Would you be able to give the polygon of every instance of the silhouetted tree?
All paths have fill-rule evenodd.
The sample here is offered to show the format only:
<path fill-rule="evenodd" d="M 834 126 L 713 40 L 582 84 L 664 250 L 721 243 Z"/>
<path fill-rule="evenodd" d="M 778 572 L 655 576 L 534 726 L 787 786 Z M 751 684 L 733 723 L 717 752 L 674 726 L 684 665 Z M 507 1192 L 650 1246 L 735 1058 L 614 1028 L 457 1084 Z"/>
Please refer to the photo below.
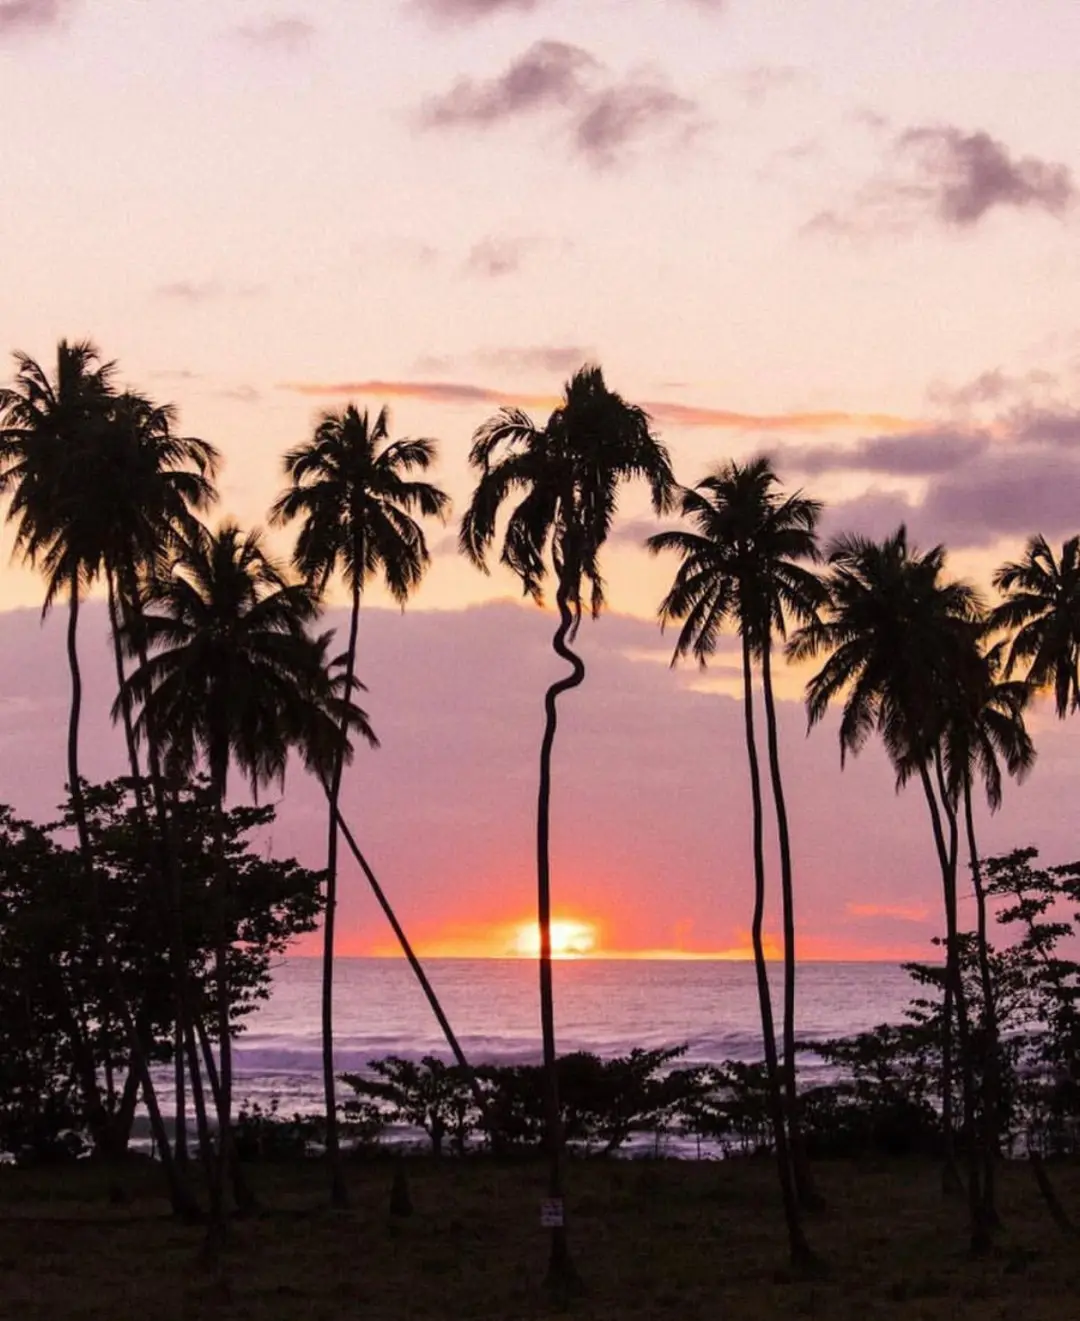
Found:
<path fill-rule="evenodd" d="M 541 746 L 537 839 L 540 1004 L 547 1097 L 546 1123 L 549 1158 L 549 1196 L 562 1199 L 561 1147 L 552 986 L 549 827 L 552 749 L 557 726 L 557 696 L 581 684 L 586 670 L 581 659 L 570 647 L 583 613 L 583 590 L 588 585 L 590 610 L 597 617 L 605 601 L 599 558 L 616 513 L 619 487 L 626 481 L 640 478 L 648 484 L 654 509 L 659 513 L 671 507 L 675 486 L 667 450 L 651 431 L 647 414 L 608 388 L 599 367 L 584 366 L 566 384 L 562 400 L 542 427 L 517 408 L 505 408 L 476 431 L 469 462 L 481 475 L 461 524 L 460 545 L 471 561 L 484 570 L 504 503 L 516 499 L 505 527 L 499 559 L 520 578 L 525 593 L 540 603 L 550 561 L 555 576 L 558 622 L 552 649 L 571 666 L 571 673 L 549 686 L 545 696 L 545 729 Z M 574 1280 L 565 1225 L 552 1229 L 548 1281 L 555 1290 L 564 1291 Z"/>
<path fill-rule="evenodd" d="M 283 469 L 291 484 L 274 505 L 271 519 L 279 524 L 301 519 L 293 560 L 320 596 L 334 573 L 340 570 L 351 595 L 350 627 L 345 660 L 345 687 L 350 691 L 355 677 L 359 613 L 364 588 L 380 577 L 402 608 L 420 583 L 430 560 L 423 531 L 412 513 L 445 518 L 450 503 L 445 493 L 428 482 L 409 479 L 411 471 L 426 472 L 435 458 L 435 442 L 425 439 L 388 442 L 388 410 L 382 409 L 373 421 L 350 404 L 341 414 L 325 413 L 310 440 L 286 453 Z M 329 806 L 323 958 L 322 1043 L 327 1126 L 326 1142 L 333 1205 L 344 1207 L 348 1201 L 339 1150 L 333 1041 L 334 932 L 338 865 L 338 813 L 347 730 L 343 727 L 329 770 Z"/>
<path fill-rule="evenodd" d="M 954 998 L 963 1083 L 972 1250 L 984 1250 L 988 1234 L 979 1187 L 979 1161 L 974 1135 L 975 1095 L 966 999 L 959 968 L 957 909 L 957 817 L 945 780 L 941 748 L 949 713 L 977 681 L 983 667 L 977 644 L 983 628 L 981 603 L 975 591 L 964 582 L 943 580 L 945 549 L 940 545 L 923 554 L 909 547 L 905 527 L 880 543 L 858 536 L 839 537 L 829 548 L 829 602 L 817 617 L 794 635 L 788 652 L 797 659 L 828 657 L 806 687 L 810 726 L 819 722 L 834 699 L 844 698 L 839 734 L 842 765 L 848 752 L 858 753 L 872 733 L 879 732 L 897 774 L 898 789 L 914 776 L 923 786 L 942 878 L 947 935 L 946 944 L 947 990 Z M 948 1004 L 944 1022 L 946 1047 L 950 1037 Z"/>
<path fill-rule="evenodd" d="M 994 574 L 993 583 L 1006 599 L 992 611 L 991 624 L 1010 633 L 1005 673 L 1009 676 L 1020 663 L 1027 666 L 1026 680 L 1037 690 L 1052 688 L 1058 718 L 1063 718 L 1080 704 L 1080 536 L 1065 541 L 1058 559 L 1044 538 L 1040 534 L 1029 539 L 1022 560 L 1001 565 Z"/>
<path fill-rule="evenodd" d="M 646 544 L 653 553 L 674 549 L 682 561 L 659 611 L 661 623 L 682 621 L 674 659 L 693 653 L 703 668 L 714 653 L 724 628 L 732 625 L 741 637 L 745 733 L 751 780 L 755 896 L 752 935 L 779 1171 L 792 1259 L 800 1266 L 813 1260 L 799 1220 L 795 1169 L 801 1170 L 804 1200 L 814 1200 L 805 1173 L 790 1148 L 798 1143 L 795 1061 L 795 921 L 790 842 L 780 763 L 771 667 L 773 636 L 785 637 L 788 617 L 805 622 L 825 598 L 819 579 L 801 561 L 817 559 L 815 528 L 821 505 L 799 494 L 783 498 L 769 460 L 762 458 L 743 466 L 729 461 L 682 496 L 682 512 L 693 530 L 670 530 L 651 537 Z M 772 1005 L 763 940 L 765 889 L 762 800 L 753 707 L 753 661 L 760 665 L 765 707 L 768 753 L 778 832 L 783 898 L 785 971 L 783 1091 L 777 1053 Z"/>
<path fill-rule="evenodd" d="M 178 543 L 168 570 L 155 578 L 148 589 L 148 608 L 141 621 L 150 655 L 128 679 L 129 694 L 139 711 L 135 729 L 141 736 L 152 727 L 164 750 L 166 771 L 178 778 L 187 778 L 204 758 L 216 807 L 214 906 L 217 936 L 215 955 L 219 1057 L 218 1098 L 219 1151 L 212 1187 L 209 1245 L 213 1250 L 224 1230 L 224 1192 L 230 1167 L 232 1076 L 228 983 L 230 881 L 225 858 L 224 816 L 230 764 L 234 762 L 255 789 L 273 780 L 283 780 L 290 751 L 311 740 L 313 726 L 338 717 L 326 663 L 327 638 L 311 639 L 305 629 L 317 616 L 317 600 L 307 584 L 290 583 L 264 550 L 257 530 L 244 535 L 235 523 L 225 522 L 215 534 L 202 528 Z"/>
<path fill-rule="evenodd" d="M 194 1211 L 193 1200 L 172 1162 L 146 1055 L 135 1020 L 123 1000 L 122 989 L 114 967 L 99 896 L 79 770 L 79 739 L 82 702 L 82 677 L 78 654 L 78 619 L 83 592 L 104 567 L 104 547 L 107 535 L 105 508 L 117 483 L 124 480 L 124 466 L 111 463 L 115 365 L 102 362 L 98 350 L 89 342 L 59 342 L 54 376 L 27 354 L 17 353 L 15 385 L 0 392 L 0 495 L 10 496 L 8 519 L 16 522 L 15 552 L 43 573 L 46 585 L 45 614 L 62 592 L 68 595 L 67 657 L 72 681 L 67 746 L 69 792 L 87 889 L 95 905 L 99 954 L 113 984 L 118 1015 L 128 1033 L 153 1131 L 160 1147 L 174 1207 L 185 1215 Z"/>

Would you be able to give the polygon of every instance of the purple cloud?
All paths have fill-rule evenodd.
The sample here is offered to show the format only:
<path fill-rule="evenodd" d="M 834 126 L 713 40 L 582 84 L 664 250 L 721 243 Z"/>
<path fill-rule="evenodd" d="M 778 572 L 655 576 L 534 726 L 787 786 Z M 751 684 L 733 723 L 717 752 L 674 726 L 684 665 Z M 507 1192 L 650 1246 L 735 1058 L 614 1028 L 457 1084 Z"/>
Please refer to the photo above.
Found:
<path fill-rule="evenodd" d="M 596 355 L 592 350 L 576 345 L 537 345 L 517 348 L 506 347 L 477 354 L 477 360 L 489 367 L 514 371 L 539 371 L 556 374 L 569 374 L 579 368 L 583 363 L 596 360 Z"/>
<path fill-rule="evenodd" d="M 234 30 L 235 35 L 251 45 L 265 49 L 282 51 L 290 53 L 306 49 L 316 32 L 315 25 L 305 19 L 297 17 L 280 17 L 241 25 Z"/>
<path fill-rule="evenodd" d="M 575 151 L 597 168 L 611 165 L 631 142 L 665 128 L 680 127 L 685 137 L 701 126 L 696 120 L 697 104 L 671 89 L 663 80 L 648 74 L 633 74 L 624 79 L 602 82 L 603 66 L 589 52 L 560 41 L 541 41 L 534 44 L 498 77 L 485 80 L 462 78 L 445 93 L 428 98 L 420 108 L 418 122 L 424 129 L 485 128 L 545 111 L 568 112 L 571 138 Z"/>
<path fill-rule="evenodd" d="M 73 0 L 0 0 L 0 36 L 24 30 L 46 29 L 58 25 L 72 7 Z"/>
<path fill-rule="evenodd" d="M 859 192 L 848 207 L 822 209 L 803 226 L 803 233 L 850 236 L 883 232 L 908 232 L 927 217 L 952 230 L 971 230 L 995 209 L 1038 211 L 1060 218 L 1074 205 L 1078 192 L 1070 167 L 1033 156 L 1012 156 L 1007 146 L 984 131 L 966 132 L 953 125 L 918 125 L 895 134 L 890 138 L 887 169 Z"/>
<path fill-rule="evenodd" d="M 342 805 L 410 934 L 420 944 L 471 916 L 488 923 L 527 916 L 535 902 L 533 860 L 540 693 L 560 667 L 550 651 L 551 613 L 506 603 L 455 611 L 363 610 L 365 704 L 383 743 L 377 754 L 361 750 L 347 775 Z M 702 948 L 725 949 L 748 923 L 752 899 L 750 815 L 741 706 L 732 696 L 701 690 L 724 670 L 718 664 L 703 678 L 692 663 L 667 669 L 673 638 L 649 621 L 611 615 L 583 627 L 578 641 L 587 666 L 586 685 L 561 707 L 552 849 L 557 900 L 603 921 L 605 942 L 612 948 L 669 945 L 674 924 L 691 922 Z M 917 793 L 894 795 L 893 772 L 875 744 L 846 773 L 840 771 L 834 714 L 808 739 L 802 701 L 781 699 L 777 705 L 802 895 L 804 948 L 849 936 L 854 952 L 914 938 L 885 921 L 877 937 L 848 923 L 847 905 L 927 905 L 938 930 L 941 905 L 933 878 L 933 850 Z M 40 625 L 36 609 L 5 613 L 0 630 L 0 750 L 6 764 L 20 767 L 2 793 L 21 812 L 52 820 L 64 777 L 64 729 L 68 695 L 62 614 Z M 985 850 L 993 853 L 1034 838 L 1051 858 L 1072 856 L 1072 822 L 1060 807 L 1080 790 L 1080 762 L 1068 752 L 1076 734 L 1056 724 L 1040 737 L 1040 750 L 1058 777 L 1049 795 L 1037 767 L 1030 786 L 1007 794 L 1002 812 L 986 824 Z M 83 611 L 84 773 L 92 780 L 125 772 L 123 739 L 107 716 L 114 689 L 104 604 L 92 600 Z M 268 848 L 321 867 L 327 809 L 319 786 L 293 765 Z M 387 941 L 366 891 L 348 872 L 341 887 L 340 932 L 352 953 Z M 328 611 L 325 627 L 345 628 L 346 611 Z"/>
<path fill-rule="evenodd" d="M 581 48 L 557 41 L 541 41 L 534 44 L 501 75 L 491 80 L 462 79 L 445 94 L 429 98 L 421 109 L 420 120 L 424 127 L 437 128 L 469 126 L 484 127 L 532 113 L 545 108 L 571 105 L 582 98 L 586 73 L 599 67 L 597 61 Z"/>
<path fill-rule="evenodd" d="M 990 437 L 986 432 L 943 429 L 933 429 L 865 438 L 853 446 L 827 445 L 798 448 L 786 447 L 777 453 L 778 463 L 809 475 L 830 471 L 863 471 L 910 477 L 929 476 L 950 472 L 974 459 L 990 445 Z"/>
<path fill-rule="evenodd" d="M 413 8 L 437 20 L 447 22 L 469 22 L 507 12 L 527 12 L 538 8 L 544 0 L 413 0 Z"/>
<path fill-rule="evenodd" d="M 912 127 L 901 134 L 896 144 L 898 150 L 913 157 L 921 184 L 938 218 L 948 225 L 965 228 L 973 226 L 995 207 L 1034 208 L 1059 217 L 1076 199 L 1075 183 L 1067 166 L 1030 157 L 1012 157 L 1004 144 L 982 131 L 967 133 L 952 125 Z"/>
<path fill-rule="evenodd" d="M 592 96 L 575 124 L 574 133 L 575 146 L 594 166 L 605 167 L 614 163 L 627 145 L 641 137 L 672 126 L 681 126 L 686 134 L 694 132 L 697 104 L 675 92 L 662 82 L 634 78 L 611 86 Z"/>

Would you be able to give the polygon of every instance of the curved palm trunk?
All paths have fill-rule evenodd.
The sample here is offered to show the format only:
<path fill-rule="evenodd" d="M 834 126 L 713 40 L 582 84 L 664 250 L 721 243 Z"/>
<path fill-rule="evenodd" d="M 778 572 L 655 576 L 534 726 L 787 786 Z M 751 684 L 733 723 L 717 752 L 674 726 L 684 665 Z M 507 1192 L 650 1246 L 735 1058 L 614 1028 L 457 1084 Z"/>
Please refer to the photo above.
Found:
<path fill-rule="evenodd" d="M 338 808 L 348 735 L 348 722 L 343 717 L 339 743 L 335 753 L 329 796 L 329 812 L 322 976 L 321 1018 L 324 1089 L 326 1112 L 326 1154 L 329 1167 L 332 1205 L 340 1209 L 348 1206 L 348 1195 L 342 1164 L 338 1131 L 333 1031 L 333 991 L 336 902 L 338 862 Z M 355 668 L 360 601 L 360 585 L 358 577 L 353 584 L 349 635 L 346 662 L 345 698 L 350 701 Z"/>
<path fill-rule="evenodd" d="M 78 572 L 71 575 L 67 640 L 67 651 L 72 690 L 67 743 L 67 765 L 72 808 L 83 869 L 90 899 L 95 941 L 115 1005 L 129 1042 L 132 1066 L 138 1077 L 149 1118 L 152 1135 L 160 1154 L 174 1212 L 191 1218 L 198 1215 L 198 1207 L 175 1166 L 148 1065 L 148 1059 L 140 1033 L 128 1006 L 108 937 L 87 819 L 79 770 L 78 753 L 82 698 L 82 683 L 77 644 L 80 598 Z"/>
<path fill-rule="evenodd" d="M 581 684 L 585 676 L 585 664 L 568 646 L 567 639 L 573 627 L 574 619 L 564 578 L 560 577 L 557 600 L 560 621 L 552 642 L 554 652 L 573 668 L 570 674 L 552 684 L 544 694 L 545 728 L 541 746 L 538 796 L 537 839 L 538 918 L 540 941 L 538 965 L 545 1088 L 545 1125 L 548 1154 L 548 1196 L 562 1206 L 563 1192 L 561 1148 L 562 1139 L 557 1072 L 552 973 L 550 872 L 550 805 L 552 752 L 557 726 L 557 697 Z M 552 1227 L 547 1280 L 548 1286 L 559 1294 L 576 1286 L 577 1276 L 570 1257 L 564 1209 L 561 1223 Z"/>
<path fill-rule="evenodd" d="M 983 1213 L 988 1227 L 1000 1226 L 996 1203 L 996 1164 L 998 1156 L 998 1108 L 1000 1096 L 1000 1077 L 999 1032 L 987 932 L 987 906 L 980 859 L 975 834 L 970 776 L 966 774 L 963 787 L 965 824 L 969 857 L 976 900 L 977 920 L 977 947 L 983 1002 L 983 1025 L 986 1055 L 984 1068 L 982 1122 L 983 1150 Z"/>
<path fill-rule="evenodd" d="M 752 925 L 752 939 L 768 1084 L 769 1100 L 778 1172 L 792 1264 L 800 1271 L 812 1265 L 815 1259 L 803 1233 L 788 1144 L 771 998 L 763 938 L 765 895 L 765 877 L 763 843 L 763 814 L 760 776 L 754 722 L 750 639 L 744 635 L 742 641 L 745 734 L 751 785 L 755 898 Z"/>
<path fill-rule="evenodd" d="M 958 1053 L 960 1062 L 965 1135 L 965 1154 L 968 1176 L 968 1196 L 971 1250 L 976 1253 L 984 1252 L 990 1244 L 982 1207 L 979 1173 L 979 1156 L 975 1127 L 974 1084 L 966 1002 L 959 960 L 956 872 L 957 852 L 957 823 L 942 784 L 942 803 L 939 807 L 924 759 L 918 766 L 929 810 L 942 873 L 946 919 L 946 985 L 951 988 L 956 1012 Z M 949 819 L 950 843 L 946 844 L 941 818 L 942 809 Z M 937 778 L 942 782 L 940 760 L 936 759 Z M 944 1030 L 948 1038 L 948 1018 Z"/>
<path fill-rule="evenodd" d="M 797 1197 L 804 1210 L 822 1209 L 824 1201 L 814 1184 L 802 1141 L 797 1087 L 795 1033 L 796 987 L 796 932 L 789 828 L 778 747 L 778 732 L 771 672 L 771 640 L 766 640 L 762 653 L 762 679 L 770 776 L 777 823 L 782 892 L 784 951 L 783 1079 L 792 1165 Z"/>
<path fill-rule="evenodd" d="M 464 1074 L 476 1105 L 494 1142 L 497 1136 L 487 1119 L 488 1104 L 475 1073 L 462 1048 L 440 1002 L 391 905 L 341 812 L 336 809 L 336 817 L 341 832 L 354 858 L 363 871 L 375 897 L 388 921 L 443 1033 L 454 1058 Z M 329 796 L 329 788 L 324 784 L 324 788 Z"/>

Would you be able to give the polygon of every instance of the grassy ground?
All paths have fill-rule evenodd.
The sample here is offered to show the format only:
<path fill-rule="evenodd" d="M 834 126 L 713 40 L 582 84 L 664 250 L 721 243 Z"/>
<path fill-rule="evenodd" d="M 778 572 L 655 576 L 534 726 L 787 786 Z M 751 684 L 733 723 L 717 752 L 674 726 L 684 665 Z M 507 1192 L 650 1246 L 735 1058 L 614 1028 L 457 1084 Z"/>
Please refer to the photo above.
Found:
<path fill-rule="evenodd" d="M 546 1260 L 546 1232 L 538 1226 L 543 1174 L 538 1167 L 416 1160 L 408 1162 L 414 1215 L 397 1221 L 388 1214 L 392 1167 L 385 1160 L 351 1167 L 354 1210 L 328 1211 L 319 1168 L 262 1166 L 251 1171 L 264 1210 L 231 1227 L 224 1279 L 209 1276 L 198 1262 L 203 1231 L 169 1220 L 155 1171 L 139 1164 L 127 1175 L 128 1205 L 109 1207 L 100 1174 L 86 1166 L 33 1174 L 0 1166 L 0 1318 L 41 1319 L 308 1321 L 317 1318 L 528 1318 L 552 1311 L 540 1287 Z M 1003 1170 L 1000 1201 L 1007 1223 L 993 1256 L 976 1262 L 966 1256 L 963 1203 L 941 1198 L 937 1169 L 919 1164 L 822 1166 L 818 1176 L 831 1208 L 808 1223 L 809 1236 L 830 1267 L 829 1279 L 811 1284 L 788 1276 L 771 1164 L 754 1162 L 711 1164 L 594 1161 L 570 1166 L 571 1249 L 588 1291 L 570 1310 L 578 1318 L 717 1318 L 793 1318 L 1012 1321 L 1075 1321 L 1080 1314 L 1080 1245 L 1054 1228 L 1025 1166 Z M 1080 1168 L 1052 1170 L 1065 1203 L 1080 1212 Z"/>

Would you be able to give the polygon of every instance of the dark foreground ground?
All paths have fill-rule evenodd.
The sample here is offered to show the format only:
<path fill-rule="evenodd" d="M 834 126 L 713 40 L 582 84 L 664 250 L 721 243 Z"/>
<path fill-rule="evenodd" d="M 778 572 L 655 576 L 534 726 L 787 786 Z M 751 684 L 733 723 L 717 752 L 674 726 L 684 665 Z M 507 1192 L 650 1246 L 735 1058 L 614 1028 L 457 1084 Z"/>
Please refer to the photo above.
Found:
<path fill-rule="evenodd" d="M 405 1221 L 389 1217 L 392 1165 L 384 1161 L 351 1167 L 353 1211 L 328 1211 L 319 1168 L 261 1166 L 251 1172 L 264 1210 L 232 1227 L 223 1280 L 207 1273 L 198 1260 L 203 1231 L 169 1220 L 154 1171 L 140 1164 L 127 1174 L 128 1205 L 109 1207 L 100 1175 L 86 1165 L 36 1174 L 0 1167 L 0 1317 L 30 1321 L 78 1318 L 113 1321 L 199 1321 L 203 1318 L 305 1321 L 316 1318 L 528 1318 L 553 1311 L 541 1289 L 547 1238 L 538 1221 L 543 1179 L 540 1167 L 412 1160 L 408 1168 L 415 1214 Z M 937 1170 L 926 1164 L 826 1165 L 817 1172 L 831 1208 L 808 1223 L 809 1235 L 831 1269 L 827 1281 L 811 1283 L 788 1275 L 771 1165 L 751 1161 L 713 1164 L 592 1162 L 570 1168 L 573 1255 L 589 1289 L 570 1311 L 584 1318 L 778 1318 L 1075 1321 L 1080 1317 L 1080 1241 L 1064 1236 L 1048 1216 L 1026 1166 L 1003 1170 L 1001 1193 L 1007 1224 L 991 1257 L 974 1262 L 966 1255 L 962 1202 L 942 1199 Z M 1080 1168 L 1051 1168 L 1065 1204 L 1080 1217 Z"/>

